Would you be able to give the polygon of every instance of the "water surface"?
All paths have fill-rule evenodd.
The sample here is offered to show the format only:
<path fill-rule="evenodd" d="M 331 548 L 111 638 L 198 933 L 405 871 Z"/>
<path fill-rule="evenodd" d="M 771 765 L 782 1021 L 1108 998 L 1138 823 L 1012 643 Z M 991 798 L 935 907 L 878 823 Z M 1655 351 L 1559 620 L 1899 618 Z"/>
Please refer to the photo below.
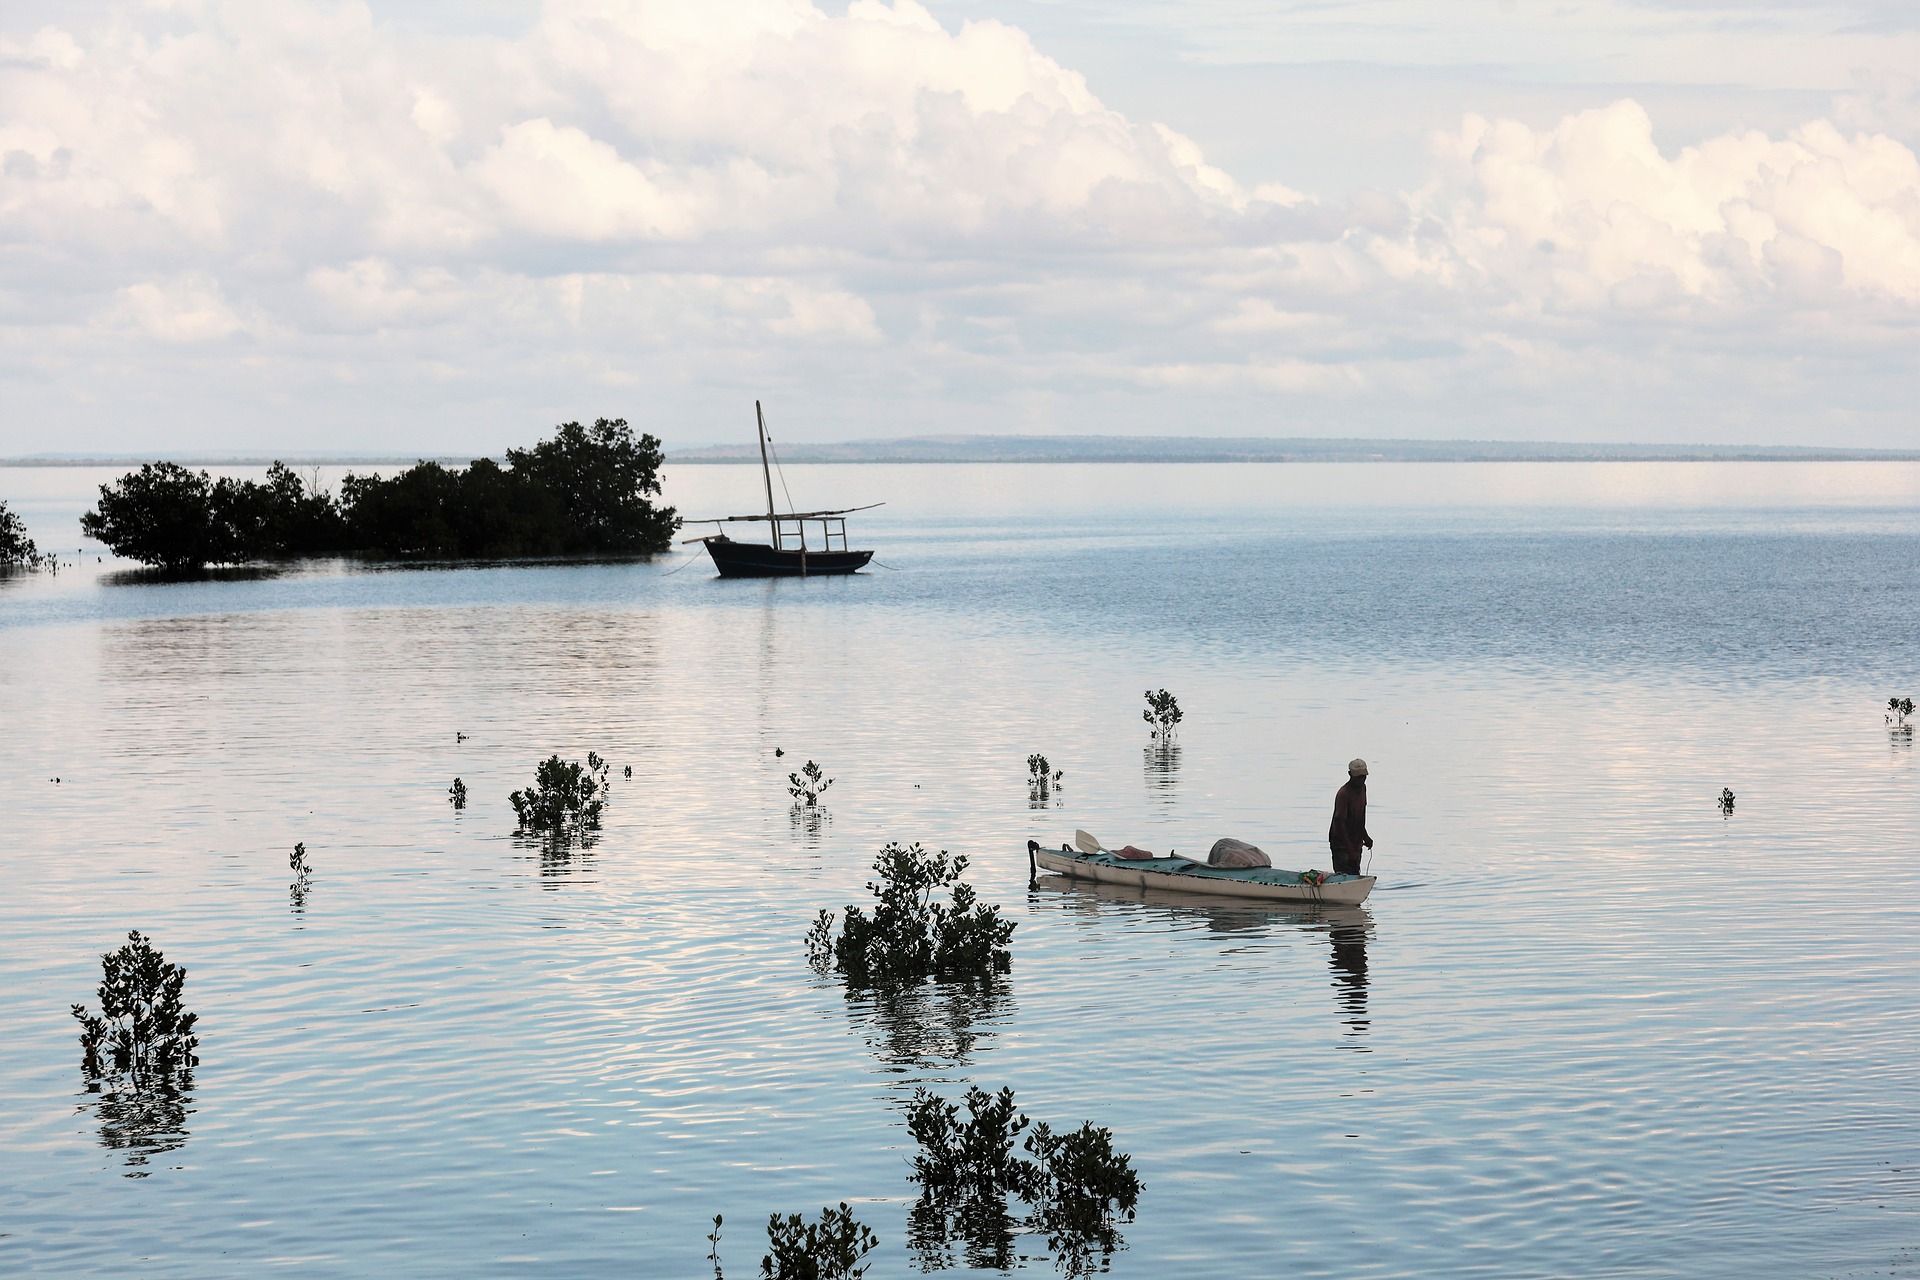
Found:
<path fill-rule="evenodd" d="M 713 1213 L 732 1275 L 756 1273 L 765 1215 L 848 1201 L 881 1236 L 872 1275 L 915 1275 L 903 1103 L 917 1087 L 1012 1086 L 1036 1118 L 1109 1126 L 1147 1184 L 1115 1275 L 1808 1276 L 1911 1273 L 1920 1244 L 1917 797 L 1911 739 L 1882 723 L 1886 697 L 1920 690 L 1920 467 L 1878 464 L 793 467 L 787 479 L 804 506 L 890 500 L 861 525 L 885 566 L 855 579 L 723 584 L 692 560 L 419 570 L 327 563 L 177 584 L 106 561 L 0 581 L 0 938 L 1 1271 L 35 1275 L 703 1275 Z M 800 939 L 814 911 L 859 899 L 876 848 L 914 839 L 972 857 L 971 879 L 1018 922 L 1012 974 L 991 993 L 852 994 L 807 969 Z M 1376 896 L 1359 912 L 1274 911 L 1027 882 L 1024 841 L 1096 834 L 1186 852 L 1233 833 L 1293 866 L 1322 865 L 1331 796 L 1351 755 L 1372 761 Z M 101 954 L 137 927 L 188 968 L 203 1060 L 177 1122 L 133 1146 L 82 1083 L 70 1003 L 91 1000 Z M 507 796 L 546 754 L 596 750 L 616 766 L 603 839 L 563 860 L 514 840 Z M 105 472 L 0 469 L 0 495 L 58 550 Z M 692 515 L 753 509 L 754 471 L 685 466 L 669 495 Z M 1187 713 L 1174 751 L 1148 745 L 1140 691 L 1169 687 Z M 836 779 L 815 821 L 790 813 L 785 773 L 814 758 Z M 1023 774 L 1036 750 L 1067 774 L 1060 794 L 1033 808 Z M 293 895 L 286 852 L 302 840 L 314 870 Z M 445 799 L 456 774 L 473 796 L 460 814 Z"/>

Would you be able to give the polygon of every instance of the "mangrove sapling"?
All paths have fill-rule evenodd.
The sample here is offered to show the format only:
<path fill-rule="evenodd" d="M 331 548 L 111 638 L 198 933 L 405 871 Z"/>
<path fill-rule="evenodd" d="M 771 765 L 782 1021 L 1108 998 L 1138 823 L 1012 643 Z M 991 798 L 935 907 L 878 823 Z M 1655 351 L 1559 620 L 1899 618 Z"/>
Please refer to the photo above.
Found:
<path fill-rule="evenodd" d="M 310 890 L 309 865 L 306 860 L 304 842 L 297 843 L 289 857 L 289 866 L 296 876 L 289 886 L 290 903 L 296 913 L 303 912 L 307 894 Z"/>
<path fill-rule="evenodd" d="M 824 776 L 823 771 L 814 761 L 810 760 L 797 772 L 790 773 L 788 791 L 796 802 L 808 808 L 816 807 L 821 794 L 833 784 L 833 779 Z"/>
<path fill-rule="evenodd" d="M 509 796 L 522 833 L 536 833 L 561 841 L 597 830 L 610 784 L 607 777 L 609 765 L 595 753 L 590 752 L 585 765 L 563 761 L 556 755 L 538 765 L 534 787 L 524 791 L 515 791 Z"/>
<path fill-rule="evenodd" d="M 959 879 L 968 866 L 968 858 L 890 842 L 872 864 L 879 879 L 866 886 L 879 901 L 871 916 L 855 905 L 847 906 L 840 934 L 834 937 L 834 913 L 821 910 L 806 938 L 811 963 L 823 973 L 831 969 L 858 986 L 928 978 L 971 979 L 1007 971 L 1011 965 L 1007 943 L 1016 925 L 999 917 L 999 906 L 976 905 L 976 890 Z M 935 893 L 949 889 L 951 903 L 936 902 Z"/>
<path fill-rule="evenodd" d="M 1143 720 L 1149 724 L 1152 738 L 1163 741 L 1170 739 L 1176 726 L 1184 717 L 1174 695 L 1163 688 L 1156 692 L 1151 690 L 1145 692 L 1147 707 L 1143 712 Z"/>
<path fill-rule="evenodd" d="M 1903 731 L 1912 727 L 1907 724 L 1908 717 L 1912 715 L 1915 709 L 1915 702 L 1910 698 L 1895 697 L 1888 700 L 1888 714 L 1884 719 L 1898 731 Z"/>
<path fill-rule="evenodd" d="M 456 777 L 453 781 L 448 793 L 452 807 L 456 810 L 464 810 L 467 804 L 468 790 L 466 785 L 461 778 Z"/>
<path fill-rule="evenodd" d="M 761 1270 L 762 1280 L 851 1280 L 865 1275 L 868 1267 L 861 1262 L 879 1243 L 872 1230 L 854 1218 L 844 1201 L 836 1208 L 822 1208 L 819 1223 L 807 1223 L 801 1215 L 769 1215 L 768 1230 L 770 1252 L 762 1258 Z"/>
<path fill-rule="evenodd" d="M 103 978 L 97 992 L 102 1012 L 90 1015 L 83 1004 L 73 1004 L 71 1013 L 81 1024 L 82 1072 L 92 1086 L 103 1080 L 119 1078 L 137 1088 L 185 1087 L 190 1084 L 198 1039 L 192 1032 L 198 1016 L 181 1008 L 186 971 L 181 965 L 166 962 L 163 954 L 137 931 L 130 931 L 127 944 L 102 956 Z"/>
<path fill-rule="evenodd" d="M 1736 798 L 1729 788 L 1724 788 L 1717 801 L 1718 807 L 1724 816 L 1730 816 L 1734 811 Z"/>
<path fill-rule="evenodd" d="M 853 1280 L 866 1274 L 862 1260 L 879 1242 L 872 1231 L 852 1217 L 849 1206 L 843 1201 L 837 1209 L 823 1208 L 819 1224 L 807 1224 L 801 1215 L 771 1215 L 767 1226 L 770 1250 L 760 1266 L 763 1280 Z M 716 1213 L 708 1237 L 710 1248 L 708 1256 L 716 1280 L 725 1280 L 718 1251 L 723 1217 Z"/>
<path fill-rule="evenodd" d="M 1027 761 L 1029 772 L 1029 802 L 1035 805 L 1046 805 L 1052 791 L 1058 787 L 1064 775 L 1063 771 L 1051 769 L 1050 763 L 1044 755 L 1036 753 L 1030 755 Z"/>

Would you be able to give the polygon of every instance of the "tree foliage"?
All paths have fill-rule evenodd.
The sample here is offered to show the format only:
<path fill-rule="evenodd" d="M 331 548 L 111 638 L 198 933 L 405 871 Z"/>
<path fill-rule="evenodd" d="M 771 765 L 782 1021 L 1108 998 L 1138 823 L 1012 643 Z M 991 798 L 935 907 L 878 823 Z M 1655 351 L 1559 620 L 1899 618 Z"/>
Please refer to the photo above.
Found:
<path fill-rule="evenodd" d="M 879 879 L 867 885 L 879 902 L 870 916 L 858 906 L 848 905 L 839 937 L 833 936 L 834 913 L 821 910 L 807 939 L 810 957 L 816 968 L 835 970 L 856 986 L 933 977 L 966 979 L 1009 970 L 1008 942 L 1016 924 L 1000 919 L 998 906 L 977 905 L 975 889 L 961 881 L 968 859 L 890 842 L 872 864 Z M 950 902 L 936 901 L 936 892 L 950 888 Z"/>
<path fill-rule="evenodd" d="M 563 761 L 555 754 L 538 766 L 534 785 L 525 791 L 515 790 L 509 797 L 521 830 L 563 840 L 597 831 L 609 786 L 607 762 L 591 751 L 585 764 Z"/>
<path fill-rule="evenodd" d="M 590 427 L 568 422 L 530 449 L 508 451 L 508 466 L 483 457 L 455 470 L 427 460 L 389 477 L 348 474 L 337 498 L 276 461 L 263 482 L 216 478 L 170 463 L 151 463 L 102 487 L 96 509 L 82 516 L 82 528 L 122 556 L 175 572 L 253 561 L 353 553 L 396 559 L 505 559 L 587 554 L 650 553 L 666 550 L 679 523 L 673 510 L 650 501 L 660 490 L 661 448 L 653 435 L 635 435 L 624 419 L 599 419 Z"/>
<path fill-rule="evenodd" d="M 198 1015 L 183 1010 L 181 1002 L 186 974 L 184 967 L 170 962 L 139 931 L 131 931 L 125 945 L 102 956 L 103 978 L 97 992 L 102 1012 L 90 1015 L 83 1004 L 72 1005 L 72 1014 L 81 1024 L 82 1072 L 90 1081 L 120 1076 L 139 1089 L 189 1084 L 198 1040 L 192 1031 Z"/>
<path fill-rule="evenodd" d="M 1149 690 L 1144 693 L 1148 708 L 1143 710 L 1143 720 L 1149 724 L 1151 737 L 1164 741 L 1170 740 L 1176 727 L 1183 718 L 1183 714 L 1174 695 L 1163 688 L 1157 691 Z"/>
<path fill-rule="evenodd" d="M 27 536 L 24 525 L 17 514 L 8 509 L 4 502 L 0 502 L 0 568 L 15 565 L 37 566 L 42 558 L 33 540 Z"/>

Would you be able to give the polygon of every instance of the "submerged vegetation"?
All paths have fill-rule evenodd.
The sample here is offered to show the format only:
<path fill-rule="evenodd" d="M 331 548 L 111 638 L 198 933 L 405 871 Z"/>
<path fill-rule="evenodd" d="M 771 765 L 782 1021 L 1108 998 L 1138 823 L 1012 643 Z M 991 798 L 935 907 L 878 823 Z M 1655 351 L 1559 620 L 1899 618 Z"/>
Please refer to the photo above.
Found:
<path fill-rule="evenodd" d="M 605 799 L 609 791 L 608 763 L 591 751 L 585 763 L 562 761 L 556 754 L 538 765 L 534 784 L 528 790 L 511 792 L 509 799 L 516 814 L 520 832 L 538 834 L 560 843 L 598 831 Z"/>
<path fill-rule="evenodd" d="M 395 559 L 519 558 L 570 555 L 655 553 L 666 549 L 679 522 L 672 508 L 655 505 L 662 457 L 659 441 L 650 434 L 635 435 L 624 419 L 598 419 L 590 426 L 568 422 L 532 448 L 508 450 L 505 465 L 483 457 L 458 470 L 423 461 L 391 477 L 346 475 L 337 497 L 276 461 L 264 482 L 217 478 L 167 462 L 151 463 L 102 487 L 96 508 L 82 516 L 82 531 L 105 542 L 116 554 L 171 572 L 217 565 L 351 553 Z"/>
<path fill-rule="evenodd" d="M 1147 690 L 1144 695 L 1148 706 L 1143 710 L 1143 719 L 1150 727 L 1150 737 L 1164 742 L 1170 740 L 1175 728 L 1183 718 L 1183 714 L 1174 695 L 1163 688 L 1157 691 Z"/>
<path fill-rule="evenodd" d="M 1120 1243 L 1117 1222 L 1131 1221 L 1142 1185 L 1127 1155 L 1113 1149 L 1111 1132 L 1086 1121 L 1079 1129 L 1059 1133 L 1016 1110 L 1013 1090 L 1004 1087 L 995 1095 L 974 1086 L 957 1105 L 922 1087 L 908 1109 L 908 1130 L 919 1146 L 912 1176 L 922 1193 L 910 1213 L 910 1240 L 925 1271 L 951 1265 L 953 1241 L 963 1241 L 967 1265 L 1005 1270 L 1014 1265 L 1014 1235 L 1023 1230 L 1043 1234 L 1063 1271 L 1082 1276 L 1102 1267 Z M 1015 1219 L 1009 1201 L 1025 1202 L 1025 1216 Z"/>
<path fill-rule="evenodd" d="M 889 843 L 872 864 L 878 879 L 867 884 L 879 903 L 870 916 L 856 905 L 848 905 L 839 936 L 834 935 L 835 914 L 822 909 L 806 939 L 811 964 L 821 972 L 836 972 L 858 986 L 928 978 L 969 979 L 1007 971 L 1010 966 L 1009 940 L 1016 925 L 999 917 L 999 906 L 977 905 L 975 889 L 959 879 L 968 865 L 967 857 L 925 851 L 918 843 L 908 846 Z M 950 903 L 935 900 L 940 890 L 950 890 Z"/>

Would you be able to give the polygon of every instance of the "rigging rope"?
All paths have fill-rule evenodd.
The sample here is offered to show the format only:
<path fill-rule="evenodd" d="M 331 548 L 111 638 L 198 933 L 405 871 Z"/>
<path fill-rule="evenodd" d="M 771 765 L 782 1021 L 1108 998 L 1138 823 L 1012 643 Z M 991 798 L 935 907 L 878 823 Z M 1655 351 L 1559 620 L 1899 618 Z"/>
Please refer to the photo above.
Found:
<path fill-rule="evenodd" d="M 784 477 L 784 472 L 779 460 L 777 450 L 773 443 L 770 431 L 766 431 L 766 437 L 768 446 L 772 459 L 775 471 L 779 473 L 781 483 L 782 493 L 789 505 L 789 512 L 796 510 Z M 762 415 L 764 422 L 764 411 Z"/>

